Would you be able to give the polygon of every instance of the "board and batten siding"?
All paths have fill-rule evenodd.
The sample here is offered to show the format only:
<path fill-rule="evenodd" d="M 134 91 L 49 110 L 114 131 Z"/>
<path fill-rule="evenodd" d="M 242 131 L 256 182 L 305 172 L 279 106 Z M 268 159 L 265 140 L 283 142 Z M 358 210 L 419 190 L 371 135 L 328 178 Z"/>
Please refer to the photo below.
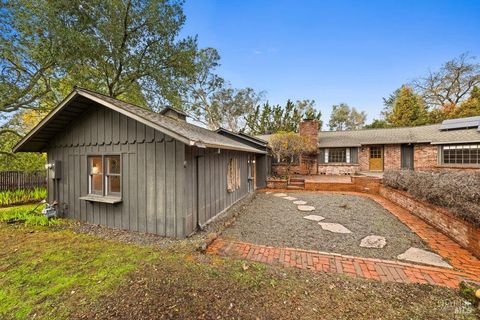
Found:
<path fill-rule="evenodd" d="M 177 140 L 107 108 L 93 105 L 84 116 L 74 121 L 51 141 L 47 150 L 49 163 L 56 159 L 61 161 L 62 175 L 59 181 L 58 199 L 61 209 L 66 217 L 122 229 L 152 233 L 172 237 L 185 237 L 185 170 L 184 166 L 185 154 L 185 145 Z M 110 204 L 80 200 L 79 198 L 88 194 L 87 155 L 121 155 L 122 203 Z M 54 201 L 53 180 L 48 179 L 49 202 Z"/>
<path fill-rule="evenodd" d="M 249 193 L 248 182 L 248 161 L 249 153 L 244 152 L 220 149 L 201 149 L 194 147 L 186 147 L 186 161 L 187 165 L 186 182 L 186 217 L 187 223 L 186 227 L 187 233 L 191 233 L 195 231 L 197 225 L 203 226 L 220 213 L 241 199 Z M 227 173 L 228 163 L 230 159 L 237 159 L 240 172 L 240 187 L 232 192 L 227 191 Z"/>

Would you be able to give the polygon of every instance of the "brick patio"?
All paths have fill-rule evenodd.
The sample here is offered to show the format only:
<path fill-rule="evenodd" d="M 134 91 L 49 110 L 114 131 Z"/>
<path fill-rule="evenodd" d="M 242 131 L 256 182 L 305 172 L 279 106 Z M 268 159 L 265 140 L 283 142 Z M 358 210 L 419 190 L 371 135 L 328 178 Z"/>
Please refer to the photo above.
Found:
<path fill-rule="evenodd" d="M 290 248 L 278 248 L 261 245 L 221 239 L 215 240 L 209 247 L 207 253 L 215 254 L 288 267 L 293 267 L 323 272 L 346 274 L 355 277 L 378 280 L 386 282 L 413 283 L 423 283 L 456 288 L 462 280 L 468 279 L 480 282 L 480 260 L 475 257 L 455 242 L 432 227 L 419 218 L 381 196 L 354 192 L 340 192 L 344 194 L 356 195 L 369 198 L 380 204 L 406 225 L 428 244 L 433 250 L 444 258 L 452 265 L 454 269 L 449 269 L 417 265 L 395 261 L 349 256 L 337 254 Z"/>

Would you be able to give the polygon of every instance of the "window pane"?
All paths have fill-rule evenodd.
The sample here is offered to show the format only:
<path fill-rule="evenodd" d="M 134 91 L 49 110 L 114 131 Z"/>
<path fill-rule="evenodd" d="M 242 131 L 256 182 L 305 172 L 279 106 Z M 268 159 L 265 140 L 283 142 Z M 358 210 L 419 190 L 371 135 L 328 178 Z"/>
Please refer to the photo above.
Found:
<path fill-rule="evenodd" d="M 330 150 L 329 148 L 328 158 L 328 162 L 331 163 L 345 163 L 346 161 L 346 149 L 344 148 L 331 148 Z"/>
<path fill-rule="evenodd" d="M 121 176 L 108 176 L 108 192 L 109 194 L 114 193 L 120 193 Z"/>
<path fill-rule="evenodd" d="M 108 173 L 111 174 L 120 174 L 120 156 L 109 156 L 105 159 L 107 159 L 107 163 Z"/>
<path fill-rule="evenodd" d="M 101 175 L 92 175 L 91 178 L 91 192 L 97 194 L 103 194 L 103 176 Z"/>
<path fill-rule="evenodd" d="M 100 174 L 103 172 L 102 157 L 98 156 L 91 156 L 90 158 L 89 156 L 90 162 L 90 174 Z"/>

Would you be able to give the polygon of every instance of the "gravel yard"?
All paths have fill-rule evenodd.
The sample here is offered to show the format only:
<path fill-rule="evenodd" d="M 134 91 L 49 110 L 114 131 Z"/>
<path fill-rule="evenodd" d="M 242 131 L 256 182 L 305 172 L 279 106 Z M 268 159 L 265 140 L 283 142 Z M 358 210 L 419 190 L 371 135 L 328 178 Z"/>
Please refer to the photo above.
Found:
<path fill-rule="evenodd" d="M 316 210 L 309 212 L 303 212 L 299 211 L 293 201 L 274 196 L 274 194 L 259 193 L 253 201 L 246 205 L 234 224 L 223 232 L 222 236 L 226 238 L 266 245 L 280 247 L 300 248 L 349 255 L 388 259 L 394 259 L 409 248 L 414 247 L 429 250 L 428 246 L 414 233 L 383 207 L 372 200 L 358 196 L 350 195 L 301 192 L 288 194 L 300 200 L 306 201 L 307 205 L 314 206 Z M 338 223 L 349 229 L 352 233 L 335 233 L 322 229 L 318 222 L 304 219 L 307 215 L 318 215 L 325 218 L 321 223 Z M 382 248 L 364 248 L 359 246 L 362 239 L 371 235 L 382 236 L 386 238 L 386 246 Z"/>

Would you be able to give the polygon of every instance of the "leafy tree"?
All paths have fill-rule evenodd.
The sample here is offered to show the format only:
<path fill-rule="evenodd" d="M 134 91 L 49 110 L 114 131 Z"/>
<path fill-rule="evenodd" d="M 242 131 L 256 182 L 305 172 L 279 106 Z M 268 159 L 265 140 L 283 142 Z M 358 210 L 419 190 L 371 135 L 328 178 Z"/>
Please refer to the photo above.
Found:
<path fill-rule="evenodd" d="M 215 49 L 208 48 L 200 51 L 196 61 L 196 77 L 187 79 L 183 94 L 183 98 L 180 104 L 184 110 L 188 112 L 194 119 L 213 129 L 221 127 L 234 131 L 239 131 L 244 125 L 244 117 L 253 111 L 256 105 L 263 99 L 264 93 L 262 92 L 257 93 L 251 88 L 236 89 L 231 87 L 229 83 L 219 76 L 212 72 L 219 64 L 220 57 Z"/>
<path fill-rule="evenodd" d="M 403 86 L 394 102 L 392 112 L 388 116 L 387 120 L 391 125 L 395 127 L 406 126 L 414 126 L 423 125 L 428 123 L 428 115 L 427 110 L 423 101 L 422 97 L 414 93 L 412 89 L 406 86 Z"/>
<path fill-rule="evenodd" d="M 11 151 L 14 145 L 20 140 L 21 136 L 31 130 L 45 115 L 45 113 L 37 110 L 25 110 L 14 114 L 16 115 L 2 127 L 4 131 L 0 140 L 0 171 L 18 170 L 19 171 L 34 171 L 43 169 L 46 162 L 46 155 L 38 153 L 23 153 L 13 154 Z"/>
<path fill-rule="evenodd" d="M 480 116 L 480 87 L 474 87 L 471 92 L 470 97 L 465 101 L 452 112 L 449 115 L 450 118 L 460 118 L 465 117 Z"/>
<path fill-rule="evenodd" d="M 383 128 L 387 128 L 391 127 L 389 123 L 386 120 L 382 119 L 374 119 L 371 124 L 365 125 L 364 128 L 368 129 Z"/>
<path fill-rule="evenodd" d="M 294 160 L 299 158 L 303 155 L 309 154 L 316 151 L 317 146 L 312 143 L 308 137 L 302 136 L 296 133 L 290 132 L 280 132 L 274 134 L 270 137 L 269 144 L 271 148 L 273 153 L 280 161 L 284 161 L 287 165 L 286 171 L 288 178 L 290 175 L 290 170 Z"/>
<path fill-rule="evenodd" d="M 315 100 L 298 100 L 294 103 L 289 99 L 284 107 L 277 105 L 270 105 L 268 101 L 262 105 L 258 105 L 254 110 L 245 117 L 246 125 L 244 130 L 251 134 L 257 135 L 260 134 L 268 134 L 282 131 L 289 132 L 298 132 L 299 123 L 304 119 L 314 119 L 319 121 L 319 127 L 321 128 L 322 124 L 321 119 L 321 112 L 315 110 Z"/>
<path fill-rule="evenodd" d="M 426 76 L 418 79 L 413 82 L 413 86 L 422 96 L 427 106 L 434 108 L 450 105 L 455 106 L 465 100 L 469 92 L 476 86 L 480 84 L 480 63 L 475 62 L 476 58 L 471 56 L 466 53 L 462 53 L 459 57 L 446 62 L 438 71 L 431 72 Z"/>
<path fill-rule="evenodd" d="M 362 128 L 364 126 L 366 119 L 366 115 L 365 111 L 359 112 L 354 108 L 350 108 L 346 103 L 341 103 L 341 104 L 333 106 L 331 116 L 329 122 L 329 126 L 330 130 L 334 130 L 338 131 L 343 130 L 353 130 Z"/>
<path fill-rule="evenodd" d="M 1 2 L 3 7 L 0 11 L 0 66 L 3 71 L 0 78 L 0 111 L 9 112 L 24 108 L 53 107 L 75 84 L 102 92 L 110 96 L 123 99 L 136 104 L 158 106 L 166 101 L 177 103 L 187 80 L 197 76 L 196 60 L 199 53 L 196 38 L 180 38 L 179 33 L 185 21 L 181 1 L 174 0 L 170 1 L 157 0 L 139 1 L 124 0 L 116 1 L 103 1 L 99 0 L 51 1 L 14 0 Z"/>

